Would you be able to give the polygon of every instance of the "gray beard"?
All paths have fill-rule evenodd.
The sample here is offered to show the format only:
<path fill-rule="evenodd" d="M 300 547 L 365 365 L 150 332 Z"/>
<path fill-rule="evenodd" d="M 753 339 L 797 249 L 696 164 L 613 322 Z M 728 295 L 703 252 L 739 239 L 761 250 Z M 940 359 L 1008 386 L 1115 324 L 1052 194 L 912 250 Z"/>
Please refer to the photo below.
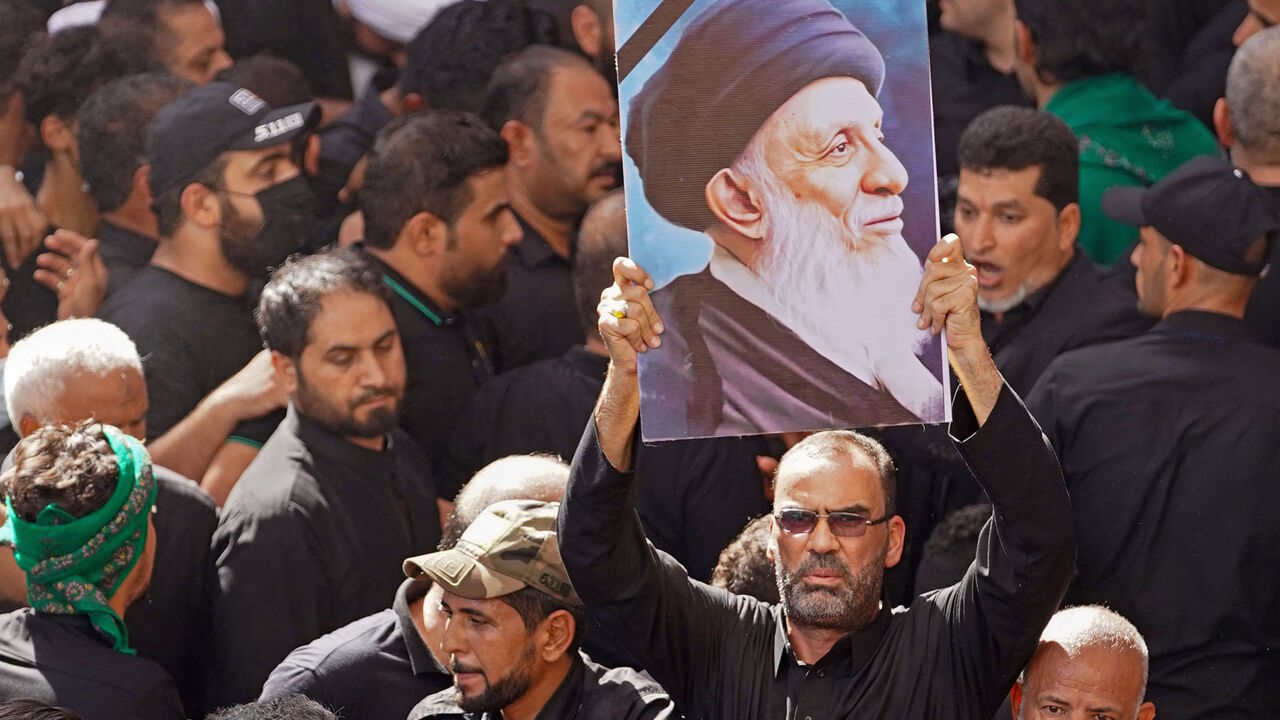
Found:
<path fill-rule="evenodd" d="M 978 301 L 979 309 L 984 312 L 995 314 L 1002 314 L 1011 310 L 1023 303 L 1030 292 L 1029 285 L 1025 282 L 1017 288 L 1014 293 L 1006 298 L 998 300 L 984 300 L 979 294 Z"/>
<path fill-rule="evenodd" d="M 780 552 L 775 552 L 775 568 L 779 594 L 784 612 L 791 623 L 805 627 L 846 632 L 858 630 L 871 622 L 879 610 L 883 576 L 884 560 L 887 554 L 887 544 L 869 565 L 852 572 L 833 556 L 809 553 L 794 571 L 789 571 L 783 564 Z M 803 578 L 809 572 L 818 568 L 836 570 L 842 577 L 842 585 L 835 587 L 805 585 Z"/>

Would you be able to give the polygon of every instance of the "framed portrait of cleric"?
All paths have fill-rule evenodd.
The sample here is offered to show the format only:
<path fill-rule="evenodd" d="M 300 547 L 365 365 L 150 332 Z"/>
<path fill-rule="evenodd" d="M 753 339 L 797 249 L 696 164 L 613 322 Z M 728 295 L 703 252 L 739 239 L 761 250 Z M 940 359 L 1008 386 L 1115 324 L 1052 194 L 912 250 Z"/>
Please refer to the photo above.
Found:
<path fill-rule="evenodd" d="M 646 441 L 671 439 L 950 421 L 950 391 L 943 339 L 917 329 L 911 305 L 923 274 L 922 261 L 938 236 L 925 0 L 614 0 L 630 254 L 656 281 L 652 297 L 666 328 L 662 346 L 641 356 L 642 434 Z"/>

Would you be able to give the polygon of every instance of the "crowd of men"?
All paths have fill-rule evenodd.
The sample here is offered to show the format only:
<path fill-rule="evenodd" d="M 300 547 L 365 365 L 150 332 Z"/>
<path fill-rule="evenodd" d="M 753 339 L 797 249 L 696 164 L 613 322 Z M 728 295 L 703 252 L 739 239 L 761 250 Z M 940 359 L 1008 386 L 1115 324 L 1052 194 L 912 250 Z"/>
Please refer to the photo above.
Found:
<path fill-rule="evenodd" d="M 628 254 L 612 7 L 608 0 L 0 0 L 0 354 L 3 375 L 0 580 L 0 718 L 690 719 L 939 718 L 1275 719 L 1280 716 L 1280 390 L 1280 279 L 1270 272 L 1280 247 L 1280 1 L 1268 0 L 945 0 L 930 7 L 938 186 L 947 234 L 920 260 L 924 277 L 901 315 L 945 339 L 956 391 L 951 424 L 642 444 L 638 357 L 661 347 L 674 307 Z M 844 77 L 833 60 L 811 80 Z"/>

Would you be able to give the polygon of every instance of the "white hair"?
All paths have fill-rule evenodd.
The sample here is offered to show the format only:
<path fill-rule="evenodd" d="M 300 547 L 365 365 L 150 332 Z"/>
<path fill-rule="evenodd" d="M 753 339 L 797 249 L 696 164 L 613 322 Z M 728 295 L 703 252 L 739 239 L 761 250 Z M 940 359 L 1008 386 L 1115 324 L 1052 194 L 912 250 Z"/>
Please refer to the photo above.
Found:
<path fill-rule="evenodd" d="M 129 368 L 142 373 L 141 359 L 133 341 L 115 325 L 94 318 L 84 318 L 59 321 L 38 329 L 13 346 L 4 366 L 4 395 L 7 411 L 15 429 L 23 417 L 29 415 L 41 422 L 59 415 L 56 405 L 64 391 L 67 380 L 77 373 L 88 372 L 103 377 Z"/>
<path fill-rule="evenodd" d="M 1074 658 L 1083 652 L 1092 649 L 1105 649 L 1114 653 L 1134 653 L 1141 658 L 1142 670 L 1142 682 L 1138 700 L 1140 704 L 1145 695 L 1148 676 L 1149 652 L 1144 639 L 1136 627 L 1119 613 L 1100 605 L 1090 605 L 1069 608 L 1059 611 L 1051 618 L 1041 635 L 1040 646 L 1052 644 L 1062 648 L 1069 658 Z M 1025 670 L 1021 679 L 1025 682 Z"/>

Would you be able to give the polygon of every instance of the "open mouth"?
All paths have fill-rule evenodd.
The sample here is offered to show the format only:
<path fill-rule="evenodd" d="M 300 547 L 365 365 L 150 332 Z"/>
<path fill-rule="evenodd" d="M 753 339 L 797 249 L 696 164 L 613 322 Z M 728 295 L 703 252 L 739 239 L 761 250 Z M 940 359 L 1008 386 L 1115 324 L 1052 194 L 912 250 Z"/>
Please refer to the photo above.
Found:
<path fill-rule="evenodd" d="M 977 277 L 980 288 L 987 289 L 993 288 L 999 284 L 1003 277 L 1003 271 L 999 266 L 989 263 L 978 261 L 971 261 L 977 271 Z"/>

